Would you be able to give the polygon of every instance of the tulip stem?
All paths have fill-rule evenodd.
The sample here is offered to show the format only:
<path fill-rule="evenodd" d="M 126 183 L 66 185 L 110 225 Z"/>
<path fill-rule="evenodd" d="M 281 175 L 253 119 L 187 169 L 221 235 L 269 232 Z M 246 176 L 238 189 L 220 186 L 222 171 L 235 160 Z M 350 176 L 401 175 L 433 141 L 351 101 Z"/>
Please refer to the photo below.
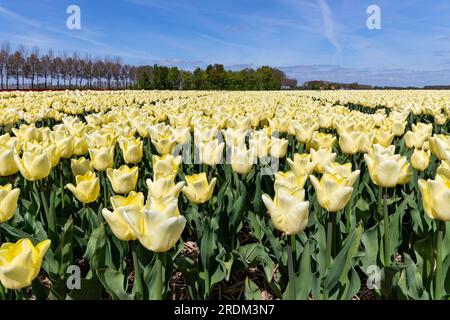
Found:
<path fill-rule="evenodd" d="M 293 248 L 295 251 L 295 235 L 291 235 L 290 238 L 290 244 L 289 242 L 287 243 L 288 263 L 288 273 L 289 279 L 288 290 L 286 298 L 289 300 L 295 300 L 296 298 L 295 276 L 294 270 L 293 253 L 292 254 Z"/>
<path fill-rule="evenodd" d="M 107 208 L 108 204 L 108 199 L 107 184 L 106 180 L 107 180 L 105 171 L 102 171 L 101 174 L 102 187 L 103 191 L 104 203 L 104 208 Z"/>
<path fill-rule="evenodd" d="M 132 256 L 134 268 L 135 275 L 133 288 L 132 292 L 138 295 L 137 299 L 142 299 L 143 297 L 143 289 L 142 278 L 139 261 L 136 249 L 136 242 L 134 241 L 130 241 L 131 248 L 132 252 Z"/>
<path fill-rule="evenodd" d="M 55 235 L 56 231 L 56 221 L 54 215 L 52 218 L 51 214 L 55 214 L 50 212 L 47 200 L 46 193 L 44 189 L 44 185 L 42 180 L 37 180 L 39 181 L 35 181 L 37 189 L 39 189 L 39 192 L 40 196 L 44 209 L 45 215 L 47 222 L 48 232 L 50 236 L 51 237 Z"/>
<path fill-rule="evenodd" d="M 333 225 L 335 224 L 336 220 L 336 213 L 332 213 L 328 212 L 327 234 L 327 244 L 326 249 L 325 266 L 325 270 L 327 270 L 330 265 L 331 261 L 332 250 L 333 242 L 332 244 L 333 234 Z M 328 290 L 324 288 L 323 291 L 323 299 L 326 300 L 328 299 Z"/>
<path fill-rule="evenodd" d="M 6 288 L 2 286 L 1 282 L 0 284 L 0 300 L 6 300 Z"/>
<path fill-rule="evenodd" d="M 443 236 L 445 228 L 445 222 L 443 221 L 438 221 L 438 231 L 437 235 L 436 254 L 436 261 L 435 284 L 435 290 L 434 299 L 436 300 L 441 299 L 443 291 L 442 269 L 443 259 L 442 250 L 443 252 L 442 244 L 443 240 Z"/>
<path fill-rule="evenodd" d="M 24 297 L 22 289 L 16 289 L 15 292 L 16 300 L 24 300 Z"/>
<path fill-rule="evenodd" d="M 64 211 L 64 201 L 65 203 L 64 194 L 64 165 L 62 160 L 61 158 L 60 165 L 60 193 L 61 199 L 62 211 Z"/>
<path fill-rule="evenodd" d="M 378 215 L 376 219 L 378 222 L 379 220 L 378 216 L 379 217 L 381 217 L 382 214 L 381 213 L 383 209 L 383 188 L 381 187 L 380 186 L 378 190 L 378 194 L 377 211 Z"/>
<path fill-rule="evenodd" d="M 160 253 L 156 252 L 156 259 L 155 263 L 156 273 L 155 288 L 156 300 L 162 300 L 163 279 L 163 272 L 162 257 L 162 253 Z"/>
<path fill-rule="evenodd" d="M 390 234 L 389 221 L 389 217 L 387 203 L 387 190 L 385 187 L 384 189 L 380 189 L 381 192 L 382 190 L 383 196 L 384 216 L 384 258 L 385 266 L 388 266 L 390 263 Z"/>

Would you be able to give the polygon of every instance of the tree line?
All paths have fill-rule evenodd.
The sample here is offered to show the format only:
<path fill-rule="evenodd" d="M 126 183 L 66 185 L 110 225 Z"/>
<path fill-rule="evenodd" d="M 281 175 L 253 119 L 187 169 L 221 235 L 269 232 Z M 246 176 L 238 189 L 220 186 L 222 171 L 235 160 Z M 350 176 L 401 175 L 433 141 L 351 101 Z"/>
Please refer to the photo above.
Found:
<path fill-rule="evenodd" d="M 249 68 L 238 71 L 225 70 L 224 66 L 220 64 L 210 65 L 204 69 L 196 68 L 193 72 L 179 69 L 175 67 L 157 66 L 135 66 L 123 63 L 121 57 L 93 57 L 89 55 L 82 56 L 78 53 L 69 54 L 65 51 L 59 56 L 51 49 L 43 54 L 38 46 L 30 48 L 20 44 L 14 51 L 8 41 L 4 41 L 1 45 L 0 52 L 0 89 L 109 89 L 147 89 L 170 90 L 278 90 L 282 88 L 295 88 L 297 84 L 296 80 L 288 79 L 282 71 L 266 66 L 261 67 L 256 70 Z"/>
<path fill-rule="evenodd" d="M 192 72 L 178 69 L 177 67 L 155 66 L 142 66 L 137 68 L 137 87 L 143 89 L 184 90 L 267 90 L 294 89 L 297 85 L 297 81 L 292 79 L 287 79 L 286 75 L 280 70 L 267 66 L 263 66 L 257 69 L 247 68 L 237 71 L 226 70 L 222 64 L 216 64 L 212 65 L 208 65 L 205 69 L 197 68 Z"/>
<path fill-rule="evenodd" d="M 41 54 L 39 47 L 27 48 L 23 45 L 19 45 L 16 50 L 12 50 L 10 43 L 6 41 L 2 43 L 0 51 L 0 89 L 65 89 L 69 88 L 112 89 L 121 89 L 128 88 L 136 83 L 136 67 L 123 63 L 120 57 L 91 57 L 89 54 L 83 57 L 78 53 L 69 54 L 65 52 L 61 55 L 56 55 L 53 50 Z"/>

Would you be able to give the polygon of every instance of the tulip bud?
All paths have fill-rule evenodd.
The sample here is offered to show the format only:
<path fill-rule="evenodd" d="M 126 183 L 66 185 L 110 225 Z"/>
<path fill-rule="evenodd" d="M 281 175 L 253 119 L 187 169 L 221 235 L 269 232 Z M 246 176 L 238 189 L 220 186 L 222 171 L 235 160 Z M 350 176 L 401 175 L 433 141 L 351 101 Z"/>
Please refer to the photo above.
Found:
<path fill-rule="evenodd" d="M 120 194 L 127 194 L 134 190 L 136 186 L 138 178 L 138 167 L 129 168 L 127 165 L 123 165 L 117 169 L 108 168 L 106 171 L 107 176 L 115 193 Z"/>
<path fill-rule="evenodd" d="M 43 258 L 50 245 L 50 240 L 45 240 L 34 246 L 29 239 L 22 239 L 15 243 L 3 243 L 0 249 L 0 281 L 3 286 L 8 289 L 20 289 L 30 286 L 33 280 L 38 276 L 41 266 Z"/>
<path fill-rule="evenodd" d="M 294 153 L 294 159 L 292 160 L 288 158 L 287 160 L 288 164 L 293 172 L 294 172 L 296 176 L 301 176 L 305 175 L 307 176 L 314 171 L 315 163 L 311 162 L 311 155 L 309 154 L 300 154 L 296 153 L 295 155 Z"/>
<path fill-rule="evenodd" d="M 96 201 L 99 196 L 100 192 L 100 184 L 99 179 L 92 171 L 88 171 L 83 175 L 78 175 L 75 177 L 76 181 L 76 186 L 70 183 L 66 185 L 68 189 L 72 192 L 79 201 L 83 203 L 90 203 Z"/>
<path fill-rule="evenodd" d="M 427 151 L 420 150 L 416 148 L 411 156 L 411 164 L 413 168 L 421 172 L 424 172 L 428 167 L 430 163 L 431 153 L 429 150 Z"/>
<path fill-rule="evenodd" d="M 261 197 L 270 215 L 272 222 L 277 229 L 289 235 L 295 235 L 305 230 L 308 220 L 308 212 L 309 202 L 304 200 L 305 191 L 303 189 L 300 193 L 292 194 L 287 188 L 279 188 L 275 190 L 275 196 L 273 200 L 266 193 Z"/>
<path fill-rule="evenodd" d="M 122 137 L 120 137 L 118 141 L 120 149 L 121 149 L 123 156 L 125 162 L 129 164 L 135 164 L 139 163 L 142 159 L 143 155 L 143 142 L 138 138 L 129 138 L 129 139 Z"/>
<path fill-rule="evenodd" d="M 114 146 L 109 147 L 91 148 L 89 150 L 91 161 L 95 169 L 99 171 L 105 171 L 109 168 L 112 168 L 114 165 Z"/>
<path fill-rule="evenodd" d="M 4 186 L 0 186 L 0 223 L 5 222 L 13 218 L 17 208 L 17 204 L 20 192 L 20 189 L 12 189 L 12 184 L 8 184 Z"/>
<path fill-rule="evenodd" d="M 330 149 L 323 149 L 321 148 L 317 151 L 313 149 L 310 150 L 311 158 L 311 162 L 315 164 L 314 170 L 318 173 L 323 173 L 325 169 L 325 167 L 334 162 L 336 157 L 336 153 L 332 153 Z"/>
<path fill-rule="evenodd" d="M 21 173 L 24 178 L 30 181 L 40 180 L 48 176 L 52 167 L 52 163 L 51 163 L 46 151 L 42 148 L 37 148 L 32 151 L 26 151 L 22 154 L 22 158 L 16 155 L 14 157 L 15 162 Z"/>
<path fill-rule="evenodd" d="M 395 148 L 392 146 L 385 148 L 375 144 L 373 152 L 363 155 L 368 168 L 370 176 L 373 182 L 378 186 L 387 188 L 405 184 L 409 181 L 411 174 L 408 161 L 407 161 L 406 157 L 394 154 Z"/>
<path fill-rule="evenodd" d="M 153 155 L 153 166 L 154 180 L 158 180 L 158 179 L 163 177 L 168 178 L 174 180 L 177 174 L 182 160 L 181 156 L 174 157 L 173 155 L 169 155 L 159 156 Z"/>
<path fill-rule="evenodd" d="M 183 187 L 182 191 L 189 200 L 194 203 L 199 204 L 206 202 L 212 197 L 213 192 L 217 179 L 213 178 L 210 183 L 208 183 L 206 173 L 203 172 L 201 173 L 188 176 L 185 176 L 185 181 L 186 179 L 187 186 Z"/>
<path fill-rule="evenodd" d="M 124 210 L 124 217 L 142 245 L 149 250 L 156 252 L 165 252 L 171 249 L 179 239 L 183 231 L 186 224 L 186 219 L 180 215 L 177 205 L 177 199 L 173 197 L 173 200 L 169 201 L 166 206 L 159 206 L 160 210 L 150 209 L 144 209 L 140 212 L 136 210 Z"/>
<path fill-rule="evenodd" d="M 219 141 L 217 139 L 205 143 L 201 141 L 198 145 L 199 153 L 201 163 L 203 163 L 210 166 L 214 166 L 218 164 L 222 161 L 223 152 L 225 145 L 222 141 L 219 145 Z"/>
<path fill-rule="evenodd" d="M 450 200 L 450 181 L 447 177 L 440 175 L 436 175 L 435 180 L 428 180 L 426 181 L 422 179 L 418 180 L 419 187 L 422 195 L 423 203 L 424 210 L 428 217 L 432 219 L 437 219 L 443 221 L 450 221 Z"/>
<path fill-rule="evenodd" d="M 83 157 L 82 157 L 78 159 L 71 159 L 71 169 L 74 176 L 83 175 L 90 171 L 93 171 L 93 167 L 91 162 L 90 160 Z"/>
<path fill-rule="evenodd" d="M 125 241 L 136 240 L 137 237 L 134 231 L 124 216 L 128 213 L 129 216 L 138 218 L 140 214 L 140 209 L 135 206 L 122 206 L 114 209 L 113 213 L 106 208 L 102 209 L 102 214 L 105 219 L 110 227 L 115 236 L 120 240 Z M 131 210 L 134 213 L 130 213 Z"/>
<path fill-rule="evenodd" d="M 14 151 L 10 149 L 0 146 L 0 176 L 9 176 L 14 174 L 18 172 L 20 170 L 19 169 L 14 159 Z"/>
<path fill-rule="evenodd" d="M 231 166 L 233 171 L 237 173 L 242 175 L 246 175 L 252 168 L 255 161 L 255 153 L 253 149 L 246 149 L 245 145 L 240 147 L 232 146 L 231 151 Z"/>

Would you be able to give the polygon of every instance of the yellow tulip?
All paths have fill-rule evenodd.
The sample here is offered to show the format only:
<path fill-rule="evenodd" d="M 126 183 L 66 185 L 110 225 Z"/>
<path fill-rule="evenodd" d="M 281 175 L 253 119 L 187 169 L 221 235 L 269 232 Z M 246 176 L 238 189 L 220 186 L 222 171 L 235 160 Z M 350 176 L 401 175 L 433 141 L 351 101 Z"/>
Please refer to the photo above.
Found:
<path fill-rule="evenodd" d="M 274 118 L 276 119 L 268 119 L 269 125 L 273 132 L 276 132 L 283 133 L 287 132 L 290 124 L 290 119 L 284 118 L 278 119 Z"/>
<path fill-rule="evenodd" d="M 139 171 L 138 167 L 129 168 L 127 165 L 123 165 L 117 169 L 108 168 L 106 171 L 107 176 L 115 193 L 120 194 L 127 194 L 134 190 L 136 186 L 138 178 Z"/>
<path fill-rule="evenodd" d="M 154 181 L 164 177 L 167 178 L 171 178 L 173 181 L 178 173 L 180 163 L 181 165 L 182 157 L 180 156 L 174 157 L 173 155 L 167 154 L 169 155 L 159 156 L 154 155 L 152 161 L 153 165 Z"/>
<path fill-rule="evenodd" d="M 0 176 L 9 176 L 14 174 L 18 172 L 20 170 L 19 169 L 14 159 L 14 151 L 8 148 L 6 148 L 2 146 L 0 146 Z"/>
<path fill-rule="evenodd" d="M 319 148 L 328 149 L 332 149 L 334 144 L 336 140 L 336 137 L 331 134 L 324 133 L 315 131 L 317 132 L 314 132 L 311 140 L 309 144 L 308 143 L 309 148 L 314 148 L 312 149 L 318 150 Z"/>
<path fill-rule="evenodd" d="M 232 146 L 231 151 L 231 166 L 233 171 L 237 173 L 242 175 L 246 175 L 252 168 L 255 161 L 255 153 L 253 149 L 247 149 L 245 145 L 239 147 L 235 146 Z"/>
<path fill-rule="evenodd" d="M 187 185 L 182 188 L 182 191 L 189 200 L 194 203 L 199 204 L 206 202 L 212 197 L 213 192 L 217 179 L 213 178 L 210 183 L 208 183 L 206 173 L 203 172 L 201 173 L 188 176 L 185 176 L 185 178 Z"/>
<path fill-rule="evenodd" d="M 143 155 L 143 142 L 138 138 L 128 138 L 120 137 L 118 141 L 120 149 L 121 149 L 123 156 L 125 162 L 129 164 L 135 164 L 139 163 L 142 159 Z"/>
<path fill-rule="evenodd" d="M 379 144 L 384 147 L 391 145 L 395 137 L 395 135 L 390 131 L 380 129 L 376 131 L 375 136 L 374 142 L 375 144 Z"/>
<path fill-rule="evenodd" d="M 74 141 L 73 136 L 63 136 L 59 134 L 60 135 L 56 135 L 56 146 L 59 154 L 61 158 L 69 158 L 73 155 L 74 147 Z"/>
<path fill-rule="evenodd" d="M 450 179 L 444 176 L 440 175 L 436 175 L 435 180 L 426 180 L 420 179 L 418 182 L 421 193 L 422 194 L 424 210 L 428 217 L 432 219 L 437 219 L 443 221 L 450 221 Z"/>
<path fill-rule="evenodd" d="M 431 152 L 440 160 L 450 160 L 450 135 L 436 134 L 432 137 L 431 137 L 429 141 L 430 147 Z"/>
<path fill-rule="evenodd" d="M 185 113 L 173 114 L 169 114 L 168 116 L 170 124 L 175 127 L 178 126 L 188 127 L 190 124 L 190 123 L 192 116 L 193 115 L 187 112 L 183 112 Z"/>
<path fill-rule="evenodd" d="M 363 155 L 368 168 L 371 179 L 377 186 L 388 188 L 406 184 L 409 180 L 411 175 L 409 164 L 406 157 L 394 154 L 395 148 L 392 146 L 385 148 L 379 145 L 374 145 L 374 150 L 368 154 Z"/>
<path fill-rule="evenodd" d="M 275 196 L 273 200 L 266 193 L 261 197 L 270 215 L 272 223 L 274 224 L 275 228 L 289 235 L 295 235 L 305 230 L 308 220 L 308 212 L 309 202 L 304 200 L 305 191 L 302 190 L 293 194 L 286 188 L 280 188 L 275 190 Z"/>
<path fill-rule="evenodd" d="M 128 224 L 136 235 L 140 243 L 149 250 L 156 252 L 165 252 L 171 249 L 179 239 L 183 231 L 186 224 L 186 219 L 180 215 L 177 205 L 178 201 L 175 197 L 165 205 L 161 207 L 160 210 L 148 209 L 150 210 L 144 209 L 140 212 L 135 210 L 124 211 L 124 216 Z"/>
<path fill-rule="evenodd" d="M 271 138 L 270 147 L 270 156 L 274 158 L 280 159 L 285 157 L 287 152 L 288 144 L 288 140 L 283 138 L 279 138 L 273 137 Z"/>
<path fill-rule="evenodd" d="M 90 147 L 89 152 L 91 161 L 95 169 L 99 171 L 105 171 L 109 168 L 112 168 L 114 165 L 114 146 L 109 147 L 91 148 Z"/>
<path fill-rule="evenodd" d="M 293 194 L 299 191 L 303 190 L 305 184 L 309 176 L 305 175 L 296 175 L 294 171 L 283 172 L 279 172 L 275 173 L 275 180 L 274 187 L 275 189 L 284 188 L 288 189 Z"/>
<path fill-rule="evenodd" d="M 196 146 L 197 146 L 201 143 L 205 143 L 216 140 L 217 137 L 219 133 L 219 129 L 218 128 L 214 126 L 215 127 L 204 126 L 206 127 L 195 127 L 194 130 L 194 141 Z"/>
<path fill-rule="evenodd" d="M 102 209 L 102 214 L 105 219 L 110 227 L 115 236 L 120 240 L 125 241 L 136 240 L 137 236 L 132 228 L 126 220 L 125 215 L 127 214 L 131 217 L 135 218 L 139 218 L 141 209 L 135 206 L 124 206 L 116 207 L 112 212 L 107 209 L 106 208 Z M 134 211 L 131 213 L 129 212 Z"/>
<path fill-rule="evenodd" d="M 185 184 L 184 182 L 178 182 L 176 185 L 171 177 L 168 178 L 162 177 L 154 181 L 151 179 L 147 179 L 146 181 L 148 188 L 148 196 L 147 198 L 149 202 L 153 198 L 166 198 L 164 197 L 178 198 L 181 191 Z"/>
<path fill-rule="evenodd" d="M 448 179 L 450 179 L 450 160 L 443 160 L 439 166 L 438 167 L 436 171 L 436 175 L 440 175 L 445 177 Z"/>
<path fill-rule="evenodd" d="M 45 240 L 34 246 L 29 239 L 22 239 L 15 243 L 3 243 L 0 249 L 0 282 L 5 288 L 12 289 L 20 289 L 30 286 L 32 281 L 38 276 L 41 266 L 43 258 L 50 245 L 50 240 Z"/>
<path fill-rule="evenodd" d="M 360 170 L 352 171 L 352 165 L 351 163 L 341 164 L 335 162 L 325 167 L 324 174 L 325 175 L 331 174 L 332 175 L 337 175 L 339 178 L 344 180 L 343 183 L 348 186 L 353 186 L 354 183 L 359 176 L 360 172 Z"/>
<path fill-rule="evenodd" d="M 267 157 L 269 153 L 270 145 L 270 139 L 266 133 L 262 131 L 255 131 L 249 140 L 249 148 L 255 150 L 257 157 L 260 159 Z"/>
<path fill-rule="evenodd" d="M 394 118 L 392 122 L 392 126 L 391 129 L 394 135 L 398 137 L 401 137 L 404 133 L 406 128 L 407 122 L 403 117 L 398 117 L 400 118 Z"/>
<path fill-rule="evenodd" d="M 16 155 L 14 157 L 15 162 L 20 171 L 22 175 L 26 180 L 33 181 L 42 179 L 48 176 L 52 167 L 52 164 L 48 156 L 46 151 L 42 148 L 35 148 L 34 152 L 30 151 L 26 151 L 22 154 L 22 158 Z"/>
<path fill-rule="evenodd" d="M 115 145 L 118 135 L 112 132 L 104 130 L 97 130 L 89 134 L 85 134 L 85 136 L 89 149 L 98 149 L 109 148 Z"/>
<path fill-rule="evenodd" d="M 154 125 L 148 126 L 148 129 L 150 137 L 152 141 L 157 141 L 163 138 L 167 138 L 171 136 L 171 126 L 169 125 L 165 125 L 165 124 L 161 122 Z"/>
<path fill-rule="evenodd" d="M 99 196 L 100 192 L 100 182 L 98 177 L 96 177 L 95 173 L 89 171 L 82 175 L 78 175 L 75 177 L 76 181 L 76 186 L 70 183 L 65 186 L 75 195 L 75 196 L 80 202 L 85 203 L 90 203 L 96 201 Z"/>
<path fill-rule="evenodd" d="M 330 212 L 337 212 L 343 209 L 347 204 L 351 197 L 353 190 L 353 185 L 361 172 L 358 170 L 351 172 L 351 163 L 342 165 L 334 163 L 326 167 L 325 172 L 319 181 L 315 176 L 310 175 L 310 180 L 316 192 L 319 205 L 323 208 Z"/>
<path fill-rule="evenodd" d="M 311 140 L 314 133 L 318 128 L 319 130 L 319 125 L 316 123 L 312 124 L 308 123 L 302 123 L 298 124 L 296 123 L 292 125 L 295 132 L 295 136 L 297 140 L 298 141 L 304 143 L 309 143 Z"/>
<path fill-rule="evenodd" d="M 224 142 L 218 143 L 220 142 L 216 139 L 208 142 L 199 142 L 198 147 L 200 162 L 210 166 L 214 166 L 222 162 L 223 151 L 225 146 Z"/>
<path fill-rule="evenodd" d="M 343 153 L 348 155 L 352 155 L 356 154 L 359 150 L 360 139 L 361 141 L 363 134 L 363 133 L 356 131 L 346 132 L 348 131 L 342 131 L 339 135 L 339 144 L 340 148 Z"/>
<path fill-rule="evenodd" d="M 130 206 L 134 206 L 139 209 L 142 209 L 144 206 L 144 197 L 143 193 L 139 192 L 132 191 L 127 195 L 129 196 L 125 197 L 118 195 L 111 197 L 110 199 L 113 209 L 115 209 L 121 207 Z"/>
<path fill-rule="evenodd" d="M 175 127 L 177 128 L 173 128 L 172 132 L 177 144 L 183 145 L 191 142 L 191 137 L 190 128 L 188 127 Z"/>
<path fill-rule="evenodd" d="M 48 143 L 50 144 L 44 145 L 44 147 L 46 152 L 49 160 L 50 160 L 52 167 L 52 168 L 58 165 L 60 161 L 61 155 L 56 145 L 54 144 Z"/>
<path fill-rule="evenodd" d="M 34 140 L 39 142 L 42 141 L 42 131 L 35 127 L 35 124 L 27 125 L 24 124 L 20 125 L 19 129 L 13 128 L 12 129 L 13 132 L 16 137 L 22 141 L 34 141 Z"/>
<path fill-rule="evenodd" d="M 12 184 L 8 184 L 4 186 L 0 186 L 0 223 L 5 222 L 13 218 L 17 208 L 17 204 L 20 192 L 20 189 L 12 189 Z"/>
<path fill-rule="evenodd" d="M 334 162 L 336 157 L 336 153 L 332 153 L 330 149 L 325 149 L 321 148 L 317 151 L 313 149 L 310 150 L 311 158 L 311 162 L 314 163 L 314 171 L 318 173 L 323 173 L 325 169 L 325 167 Z"/>
<path fill-rule="evenodd" d="M 423 144 L 431 138 L 432 134 L 433 127 L 432 124 L 418 123 L 416 124 L 412 124 L 412 131 L 409 131 L 405 133 L 404 137 L 406 146 L 409 148 L 422 148 Z"/>
<path fill-rule="evenodd" d="M 419 171 L 424 172 L 428 167 L 430 163 L 431 153 L 429 150 L 427 151 L 417 149 L 416 148 L 411 156 L 411 164 L 413 168 Z"/>
<path fill-rule="evenodd" d="M 161 138 L 157 140 L 152 139 L 151 141 L 153 145 L 156 149 L 159 155 L 164 155 L 172 153 L 176 143 L 176 139 L 172 136 Z"/>
<path fill-rule="evenodd" d="M 375 133 L 373 132 L 369 133 L 362 133 L 362 135 L 360 137 L 358 144 L 358 152 L 365 153 L 369 151 L 372 147 L 375 136 Z"/>
<path fill-rule="evenodd" d="M 290 168 L 297 176 L 307 176 L 314 171 L 315 163 L 311 162 L 311 155 L 309 154 L 301 154 L 295 153 L 294 155 L 294 159 L 292 160 L 288 158 L 287 161 Z"/>
<path fill-rule="evenodd" d="M 437 125 L 442 126 L 446 124 L 447 122 L 447 118 L 446 114 L 442 113 L 435 115 L 434 116 L 434 121 Z"/>
<path fill-rule="evenodd" d="M 83 175 L 87 173 L 88 171 L 92 171 L 94 170 L 92 164 L 90 160 L 83 157 L 82 157 L 78 159 L 71 159 L 71 169 L 74 176 Z"/>
<path fill-rule="evenodd" d="M 241 129 L 233 129 L 229 128 L 225 130 L 222 130 L 227 146 L 232 147 L 240 147 L 245 146 L 246 131 L 245 131 Z"/>
<path fill-rule="evenodd" d="M 73 138 L 74 142 L 73 143 L 74 147 L 73 148 L 73 155 L 78 156 L 86 155 L 88 152 L 89 147 L 87 143 L 87 142 L 83 136 L 74 135 Z"/>

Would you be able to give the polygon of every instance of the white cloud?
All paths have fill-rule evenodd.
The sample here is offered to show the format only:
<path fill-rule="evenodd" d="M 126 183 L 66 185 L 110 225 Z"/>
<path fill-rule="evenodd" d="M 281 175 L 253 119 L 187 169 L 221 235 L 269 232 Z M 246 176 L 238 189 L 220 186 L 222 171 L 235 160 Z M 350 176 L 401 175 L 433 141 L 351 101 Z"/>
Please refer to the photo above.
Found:
<path fill-rule="evenodd" d="M 342 50 L 341 46 L 335 34 L 334 22 L 332 17 L 331 10 L 329 6 L 326 1 L 327 0 L 317 0 L 320 6 L 320 7 L 322 14 L 324 26 L 324 32 L 325 36 L 332 45 L 336 48 L 337 52 L 341 52 Z"/>
<path fill-rule="evenodd" d="M 10 17 L 12 19 L 31 26 L 36 27 L 40 27 L 40 23 L 34 20 L 28 18 L 17 13 L 7 9 L 2 6 L 0 6 L 0 14 Z"/>

